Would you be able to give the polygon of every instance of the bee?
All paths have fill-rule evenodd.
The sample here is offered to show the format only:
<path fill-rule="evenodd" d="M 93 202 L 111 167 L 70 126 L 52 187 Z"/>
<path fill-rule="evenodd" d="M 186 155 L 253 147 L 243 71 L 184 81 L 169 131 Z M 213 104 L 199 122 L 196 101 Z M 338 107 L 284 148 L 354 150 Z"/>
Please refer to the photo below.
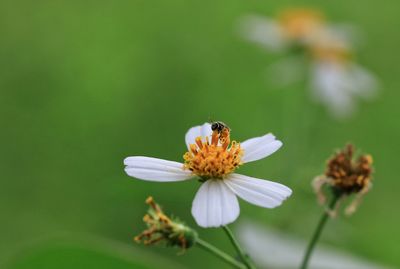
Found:
<path fill-rule="evenodd" d="M 218 135 L 217 138 L 220 142 L 221 144 L 226 146 L 229 145 L 230 141 L 230 128 L 224 123 L 220 121 L 216 121 L 211 123 L 211 129 L 215 134 L 215 131 Z"/>
<path fill-rule="evenodd" d="M 217 131 L 220 134 L 225 131 L 225 130 L 230 131 L 230 128 L 224 123 L 220 121 L 214 121 L 216 122 L 212 122 L 211 126 L 211 130 L 213 131 Z"/>

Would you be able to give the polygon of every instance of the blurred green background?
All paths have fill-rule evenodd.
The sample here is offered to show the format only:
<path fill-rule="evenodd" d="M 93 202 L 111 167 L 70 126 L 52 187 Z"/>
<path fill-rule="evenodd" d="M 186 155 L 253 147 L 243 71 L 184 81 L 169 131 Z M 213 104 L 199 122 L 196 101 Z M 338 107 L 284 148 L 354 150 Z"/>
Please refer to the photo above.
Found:
<path fill-rule="evenodd" d="M 170 212 L 177 214 L 190 225 L 196 226 L 190 214 L 191 202 L 199 185 L 195 182 L 161 184 L 135 180 L 125 175 L 122 161 L 126 156 L 145 155 L 180 161 L 185 150 L 184 135 L 189 127 L 203 123 L 211 117 L 228 123 L 233 131 L 232 136 L 239 141 L 272 131 L 285 144 L 282 149 L 267 159 L 240 168 L 241 173 L 282 182 L 294 190 L 294 195 L 276 210 L 267 210 L 241 202 L 241 219 L 250 218 L 306 239 L 310 236 L 322 209 L 316 204 L 310 185 L 311 178 L 323 171 L 325 161 L 334 150 L 350 142 L 374 156 L 376 173 L 374 187 L 354 216 L 332 221 L 324 232 L 322 241 L 365 258 L 395 267 L 400 267 L 400 225 L 398 189 L 400 185 L 396 171 L 400 130 L 398 101 L 400 97 L 398 11 L 400 4 L 394 0 L 362 2 L 355 0 L 319 1 L 209 1 L 187 1 L 179 0 L 157 1 L 13 1 L 2 0 L 0 4 L 0 125 L 0 168 L 1 174 L 0 197 L 0 268 L 9 268 L 102 268 L 205 268 L 230 268 L 198 249 L 189 250 L 185 255 L 177 255 L 177 249 L 149 248 L 134 244 L 131 238 L 143 229 L 142 217 L 146 210 L 145 199 L 150 193 Z M 333 21 L 352 23 L 365 31 L 366 43 L 359 49 L 358 61 L 377 74 L 383 87 L 377 100 L 360 106 L 359 113 L 349 120 L 341 122 L 333 120 L 324 109 L 309 102 L 309 91 L 301 83 L 285 90 L 276 90 L 272 84 L 265 81 L 265 67 L 279 57 L 263 51 L 241 39 L 235 32 L 237 20 L 242 16 L 250 13 L 273 15 L 280 9 L 292 5 L 318 7 Z M 231 252 L 231 248 L 221 229 L 198 229 L 202 237 Z"/>

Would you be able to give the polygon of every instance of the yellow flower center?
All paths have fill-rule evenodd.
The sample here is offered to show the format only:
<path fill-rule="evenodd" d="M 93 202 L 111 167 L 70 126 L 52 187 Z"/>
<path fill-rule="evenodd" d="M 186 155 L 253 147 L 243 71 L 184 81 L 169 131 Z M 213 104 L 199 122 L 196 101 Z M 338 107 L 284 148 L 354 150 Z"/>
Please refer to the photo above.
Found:
<path fill-rule="evenodd" d="M 310 47 L 311 55 L 316 59 L 328 61 L 332 62 L 345 63 L 349 61 L 352 57 L 352 53 L 350 49 L 345 44 L 340 42 L 340 40 L 328 40 L 318 43 L 312 44 Z"/>
<path fill-rule="evenodd" d="M 278 18 L 281 24 L 284 27 L 286 36 L 289 38 L 295 39 L 308 37 L 320 28 L 324 23 L 324 19 L 323 15 L 319 12 L 315 10 L 309 9 L 288 9 L 281 13 Z"/>
<path fill-rule="evenodd" d="M 344 42 L 330 33 L 326 26 L 324 16 L 316 10 L 308 9 L 288 9 L 281 13 L 278 18 L 281 26 L 283 27 L 285 36 L 293 41 L 308 41 L 307 48 L 311 56 L 319 60 L 325 60 L 327 61 L 344 63 L 350 59 L 352 52 Z"/>
<path fill-rule="evenodd" d="M 233 172 L 241 163 L 241 158 L 243 154 L 243 150 L 241 149 L 240 144 L 235 141 L 230 142 L 230 132 L 227 127 L 220 132 L 216 130 L 212 133 L 211 144 L 207 136 L 204 142 L 201 137 L 197 137 L 194 144 L 190 144 L 190 150 L 183 155 L 185 161 L 184 168 L 191 171 L 196 175 L 205 179 L 214 178 L 221 179 L 225 176 Z"/>

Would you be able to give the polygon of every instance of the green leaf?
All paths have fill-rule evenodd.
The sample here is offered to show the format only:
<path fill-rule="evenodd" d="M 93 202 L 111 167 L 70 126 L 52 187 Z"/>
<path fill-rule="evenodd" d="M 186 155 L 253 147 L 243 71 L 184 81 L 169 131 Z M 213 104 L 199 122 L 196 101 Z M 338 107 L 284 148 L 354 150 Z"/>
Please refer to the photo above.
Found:
<path fill-rule="evenodd" d="M 181 267 L 171 261 L 157 255 L 152 254 L 135 247 L 117 242 L 105 240 L 95 240 L 90 243 L 74 242 L 50 241 L 35 245 L 19 253 L 13 260 L 7 268 L 12 269 L 83 269 L 94 268 L 99 269 L 103 268 L 118 269 L 146 269 L 163 268 L 172 269 Z"/>

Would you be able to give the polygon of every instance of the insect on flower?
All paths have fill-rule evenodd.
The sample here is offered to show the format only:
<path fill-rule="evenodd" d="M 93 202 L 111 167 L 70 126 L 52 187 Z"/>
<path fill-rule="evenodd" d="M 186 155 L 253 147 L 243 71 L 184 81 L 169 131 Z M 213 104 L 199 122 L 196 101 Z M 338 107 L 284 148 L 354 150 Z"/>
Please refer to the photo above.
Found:
<path fill-rule="evenodd" d="M 216 121 L 211 124 L 211 130 L 214 131 L 218 131 L 216 132 L 221 133 L 225 130 L 230 131 L 230 128 L 224 123 L 220 121 Z"/>
<path fill-rule="evenodd" d="M 213 131 L 217 131 L 219 135 L 219 139 L 222 145 L 223 144 L 224 144 L 227 138 L 228 139 L 229 139 L 230 133 L 230 128 L 224 123 L 220 121 L 216 121 L 211 124 L 211 130 Z"/>
<path fill-rule="evenodd" d="M 186 134 L 185 139 L 188 151 L 183 156 L 184 162 L 182 163 L 155 158 L 138 156 L 129 157 L 124 160 L 125 170 L 128 175 L 143 180 L 165 182 L 189 180 L 195 178 L 200 178 L 202 183 L 192 203 L 192 213 L 198 225 L 205 227 L 218 227 L 235 221 L 239 215 L 240 211 L 237 196 L 253 204 L 267 208 L 273 208 L 279 206 L 292 192 L 289 188 L 281 184 L 266 180 L 245 176 L 234 172 L 241 165 L 267 157 L 276 151 L 282 146 L 282 142 L 278 140 L 271 134 L 253 138 L 240 143 L 230 140 L 230 129 L 220 122 L 213 126 L 209 123 L 190 128 Z"/>

